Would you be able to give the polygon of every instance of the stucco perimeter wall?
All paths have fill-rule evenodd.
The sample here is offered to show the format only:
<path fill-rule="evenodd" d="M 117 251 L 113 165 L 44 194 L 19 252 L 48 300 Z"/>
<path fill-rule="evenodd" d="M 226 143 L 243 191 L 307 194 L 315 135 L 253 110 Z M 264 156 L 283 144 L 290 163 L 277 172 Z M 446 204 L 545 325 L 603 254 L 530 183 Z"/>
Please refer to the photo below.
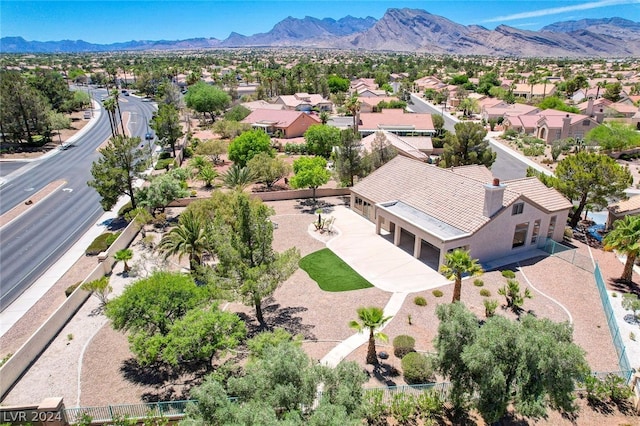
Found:
<path fill-rule="evenodd" d="M 62 329 L 89 297 L 92 294 L 78 287 L 60 306 L 9 359 L 0 369 L 0 399 L 4 397 L 13 386 Z M 96 265 L 92 272 L 84 279 L 83 284 L 97 279 L 111 272 L 115 261 L 112 256 L 116 251 L 128 247 L 139 231 L 139 226 L 132 221 L 110 247 L 106 253 L 106 259 Z"/>
<path fill-rule="evenodd" d="M 257 192 L 248 194 L 252 197 L 259 198 L 263 201 L 275 201 L 297 199 L 303 199 L 312 198 L 313 194 L 311 189 L 301 189 L 297 190 L 278 191 L 266 192 Z M 319 198 L 335 196 L 347 196 L 351 193 L 350 188 L 320 188 L 316 190 L 316 198 Z M 170 203 L 167 207 L 187 207 L 190 203 L 203 198 L 193 198 L 185 198 L 176 200 Z"/>

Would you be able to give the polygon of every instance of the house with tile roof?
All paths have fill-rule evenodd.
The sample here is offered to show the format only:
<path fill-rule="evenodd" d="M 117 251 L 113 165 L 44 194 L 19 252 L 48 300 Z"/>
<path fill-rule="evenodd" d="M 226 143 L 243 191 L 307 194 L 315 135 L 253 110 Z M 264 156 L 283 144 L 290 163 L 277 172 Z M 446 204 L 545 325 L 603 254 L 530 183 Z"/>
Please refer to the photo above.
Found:
<path fill-rule="evenodd" d="M 358 101 L 360 102 L 360 113 L 370 113 L 374 111 L 380 102 L 386 102 L 399 101 L 398 97 L 392 96 L 378 96 L 374 97 L 358 97 Z"/>
<path fill-rule="evenodd" d="M 486 121 L 499 119 L 501 117 L 505 119 L 507 115 L 511 116 L 524 115 L 532 115 L 540 111 L 537 107 L 525 104 L 513 103 L 515 104 L 509 104 L 503 101 L 496 103 L 487 103 L 481 105 L 481 116 Z"/>
<path fill-rule="evenodd" d="M 543 140 L 548 144 L 560 139 L 570 138 L 583 139 L 587 132 L 601 124 L 604 118 L 604 114 L 601 109 L 590 116 L 582 114 L 577 114 L 551 109 L 541 111 L 533 112 L 525 114 L 506 114 L 503 123 L 505 130 L 511 128 L 516 130 L 521 133 L 536 137 Z"/>
<path fill-rule="evenodd" d="M 362 137 L 366 136 L 381 130 L 386 130 L 392 133 L 402 136 L 434 136 L 436 131 L 432 121 L 431 114 L 417 113 L 410 113 L 400 109 L 384 109 L 380 112 L 374 113 L 360 113 L 359 116 L 358 130 Z"/>
<path fill-rule="evenodd" d="M 303 136 L 307 129 L 312 125 L 322 123 L 317 116 L 298 111 L 283 110 L 257 109 L 240 122 L 250 124 L 254 128 L 260 128 L 272 135 L 278 134 L 283 138 L 293 138 Z"/>
<path fill-rule="evenodd" d="M 615 221 L 629 215 L 640 215 L 640 195 L 636 195 L 625 200 L 622 200 L 612 204 L 607 207 L 608 213 L 607 221 L 606 225 L 606 229 L 611 229 Z"/>
<path fill-rule="evenodd" d="M 397 150 L 398 154 L 417 160 L 425 162 L 430 161 L 430 156 L 433 152 L 433 146 L 431 138 L 426 136 L 399 136 L 384 130 L 382 130 L 364 137 L 361 141 L 363 148 L 370 152 L 377 135 L 382 134 L 385 138 L 387 142 Z"/>
<path fill-rule="evenodd" d="M 544 246 L 547 239 L 562 241 L 564 228 L 572 204 L 557 191 L 544 185 L 535 177 L 499 182 L 486 167 L 475 165 L 446 169 L 402 156 L 398 156 L 351 187 L 351 209 L 375 223 L 376 234 L 389 239 L 396 245 L 408 246 L 415 257 L 436 268 L 443 263 L 445 254 L 455 248 L 464 248 L 483 263 Z"/>
<path fill-rule="evenodd" d="M 333 103 L 330 101 L 324 98 L 320 94 L 298 93 L 291 95 L 282 95 L 278 96 L 274 103 L 277 105 L 283 105 L 284 109 L 298 111 L 309 111 L 316 109 L 320 111 L 331 111 L 333 108 Z"/>

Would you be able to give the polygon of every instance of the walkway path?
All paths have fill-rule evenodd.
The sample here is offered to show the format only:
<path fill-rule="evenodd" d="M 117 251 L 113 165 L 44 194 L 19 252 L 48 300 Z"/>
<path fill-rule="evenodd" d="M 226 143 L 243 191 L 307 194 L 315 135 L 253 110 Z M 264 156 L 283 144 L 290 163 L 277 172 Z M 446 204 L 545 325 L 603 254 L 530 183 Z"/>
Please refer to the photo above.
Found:
<path fill-rule="evenodd" d="M 326 243 L 329 248 L 377 288 L 393 293 L 384 309 L 384 316 L 393 316 L 398 313 L 409 293 L 431 289 L 452 283 L 436 271 L 375 233 L 375 225 L 348 208 L 339 206 L 332 212 L 338 231 L 338 235 Z M 340 343 L 321 359 L 322 364 L 334 367 L 353 351 L 368 341 L 368 334 L 364 332 L 355 334 Z"/>

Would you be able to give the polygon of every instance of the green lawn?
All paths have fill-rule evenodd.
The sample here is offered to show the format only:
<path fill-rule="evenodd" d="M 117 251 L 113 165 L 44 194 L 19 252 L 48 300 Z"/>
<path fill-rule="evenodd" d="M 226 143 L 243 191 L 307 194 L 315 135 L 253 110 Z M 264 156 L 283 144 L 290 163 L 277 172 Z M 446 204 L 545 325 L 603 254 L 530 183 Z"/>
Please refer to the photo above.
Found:
<path fill-rule="evenodd" d="M 317 282 L 320 288 L 325 291 L 335 292 L 355 290 L 372 287 L 372 285 L 329 249 L 325 248 L 310 254 L 301 259 L 299 263 L 300 268 L 306 271 L 313 280 Z"/>

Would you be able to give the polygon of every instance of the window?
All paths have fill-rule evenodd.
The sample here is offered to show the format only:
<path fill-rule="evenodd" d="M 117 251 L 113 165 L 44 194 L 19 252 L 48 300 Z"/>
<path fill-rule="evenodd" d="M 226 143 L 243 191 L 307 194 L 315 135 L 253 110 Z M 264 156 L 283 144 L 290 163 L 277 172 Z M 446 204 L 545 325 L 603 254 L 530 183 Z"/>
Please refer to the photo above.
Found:
<path fill-rule="evenodd" d="M 556 224 L 557 216 L 552 216 L 550 220 L 547 236 L 547 238 L 548 238 L 552 239 L 554 234 Z"/>
<path fill-rule="evenodd" d="M 590 124 L 590 120 L 583 120 L 582 123 L 583 126 L 589 126 Z"/>
<path fill-rule="evenodd" d="M 529 224 L 530 223 L 527 222 L 516 225 L 514 234 L 512 248 L 519 247 L 525 245 L 528 229 Z"/>
<path fill-rule="evenodd" d="M 515 203 L 512 209 L 512 215 L 516 215 L 521 214 L 523 213 L 524 203 L 517 203 L 516 205 Z"/>
<path fill-rule="evenodd" d="M 535 244 L 537 242 L 538 234 L 539 236 L 540 224 L 541 220 L 536 220 L 534 223 L 534 227 L 532 232 L 531 243 L 531 244 Z"/>

